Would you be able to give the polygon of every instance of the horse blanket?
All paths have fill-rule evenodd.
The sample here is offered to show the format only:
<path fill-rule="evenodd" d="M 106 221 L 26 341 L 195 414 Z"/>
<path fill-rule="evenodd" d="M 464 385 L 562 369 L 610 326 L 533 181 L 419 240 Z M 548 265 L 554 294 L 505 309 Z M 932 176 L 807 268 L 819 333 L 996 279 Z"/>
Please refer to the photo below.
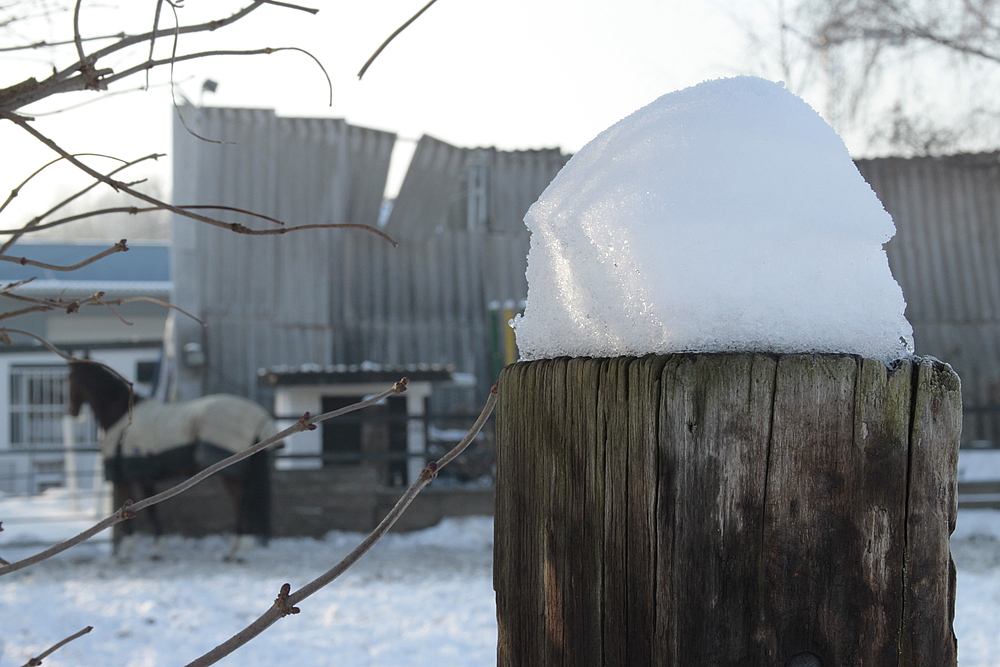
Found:
<path fill-rule="evenodd" d="M 134 406 L 131 416 L 127 414 L 109 429 L 102 440 L 101 449 L 105 459 L 115 456 L 119 443 L 124 457 L 157 455 L 178 447 L 200 443 L 211 444 L 233 453 L 247 449 L 256 443 L 276 434 L 276 428 L 268 412 L 252 401 L 234 395 L 216 394 L 186 402 L 165 404 L 151 399 L 143 400 Z"/>

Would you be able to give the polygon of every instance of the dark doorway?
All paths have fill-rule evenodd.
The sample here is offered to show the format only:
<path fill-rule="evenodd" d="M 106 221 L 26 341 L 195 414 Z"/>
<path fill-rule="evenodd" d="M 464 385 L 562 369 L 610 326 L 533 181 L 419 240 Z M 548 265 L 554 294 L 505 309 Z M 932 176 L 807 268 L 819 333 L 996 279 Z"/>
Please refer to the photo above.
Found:
<path fill-rule="evenodd" d="M 405 397 L 393 396 L 374 406 L 323 422 L 322 440 L 325 466 L 338 465 L 356 465 L 363 463 L 376 469 L 379 485 L 398 486 L 407 484 L 407 406 Z M 323 412 L 339 409 L 362 400 L 363 396 L 323 396 L 321 404 Z"/>
<path fill-rule="evenodd" d="M 353 412 L 343 416 L 327 420 L 322 423 L 322 443 L 324 458 L 324 466 L 341 465 L 355 465 L 361 463 L 362 441 L 361 437 L 362 429 L 362 424 L 358 416 L 360 412 Z M 364 397 L 354 396 L 323 396 L 321 400 L 321 408 L 324 413 L 342 408 L 360 401 Z"/>

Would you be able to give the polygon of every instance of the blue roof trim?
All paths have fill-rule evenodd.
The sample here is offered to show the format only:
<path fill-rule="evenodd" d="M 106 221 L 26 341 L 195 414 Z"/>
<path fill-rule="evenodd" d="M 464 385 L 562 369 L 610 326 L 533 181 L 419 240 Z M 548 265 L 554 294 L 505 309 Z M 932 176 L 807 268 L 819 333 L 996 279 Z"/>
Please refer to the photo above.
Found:
<path fill-rule="evenodd" d="M 52 270 L 0 261 L 0 282 L 10 282 L 34 278 L 38 280 L 57 280 L 71 283 L 79 281 L 94 282 L 146 281 L 170 282 L 170 264 L 169 245 L 129 245 L 129 251 L 113 254 L 79 269 L 69 272 Z M 25 243 L 19 242 L 6 253 L 9 257 L 23 257 L 48 264 L 66 266 L 75 264 L 108 249 L 112 244 L 71 244 Z"/>

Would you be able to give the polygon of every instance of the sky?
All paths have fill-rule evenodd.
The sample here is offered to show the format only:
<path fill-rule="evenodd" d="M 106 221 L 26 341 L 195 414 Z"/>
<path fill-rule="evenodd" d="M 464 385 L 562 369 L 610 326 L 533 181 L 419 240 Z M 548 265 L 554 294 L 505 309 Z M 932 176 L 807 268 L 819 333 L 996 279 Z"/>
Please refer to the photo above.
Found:
<path fill-rule="evenodd" d="M 274 6 L 263 7 L 235 25 L 208 35 L 182 36 L 178 50 L 293 46 L 305 49 L 322 62 L 332 81 L 332 103 L 324 74 L 310 56 L 291 51 L 264 56 L 216 57 L 177 65 L 175 98 L 208 105 L 274 108 L 281 115 L 346 118 L 350 123 L 397 132 L 402 139 L 415 140 L 425 133 L 457 145 L 510 149 L 554 147 L 573 153 L 603 129 L 661 95 L 712 78 L 748 72 L 740 13 L 724 0 L 620 0 L 612 4 L 598 0 L 506 0 L 502 2 L 439 1 L 389 45 L 360 82 L 355 74 L 381 42 L 424 4 L 424 0 L 389 0 L 367 3 L 318 0 L 316 15 Z M 36 126 L 70 150 L 108 153 L 127 159 L 171 150 L 172 106 L 167 69 L 153 72 L 150 91 L 110 97 L 105 93 L 71 93 L 26 109 L 37 114 Z M 6 192 L 51 155 L 17 128 L 0 126 L 2 153 L 19 157 L 0 166 L 0 192 Z M 131 2 L 118 9 L 83 8 L 80 32 L 91 35 L 147 29 L 152 20 L 152 2 Z M 54 61 L 41 52 L 3 53 L 2 86 L 31 75 L 41 77 L 75 57 L 71 46 Z M 49 169 L 3 216 L 2 224 L 32 213 L 27 194 L 43 200 L 71 187 L 70 169 Z M 71 16 L 65 15 L 23 27 L 23 33 L 32 39 L 71 38 Z M 390 187 L 397 187 L 413 142 L 400 142 Z M 180 13 L 183 24 L 204 18 L 204 4 L 189 3 Z M 210 2 L 216 16 L 230 14 L 240 3 Z M 202 93 L 205 78 L 219 82 L 216 93 Z M 169 181 L 169 159 L 152 169 Z M 140 86 L 144 78 L 134 77 L 116 89 Z M 53 115 L 41 114 L 81 103 L 89 104 Z M 127 61 L 111 59 L 104 66 L 121 69 Z M 162 56 L 169 54 L 170 40 L 161 40 Z"/>
<path fill-rule="evenodd" d="M 385 49 L 360 82 L 356 73 L 384 39 L 422 7 L 426 0 L 381 0 L 377 2 L 314 1 L 318 14 L 266 5 L 235 24 L 207 34 L 180 36 L 178 54 L 203 50 L 297 47 L 321 62 L 331 80 L 310 56 L 294 50 L 259 56 L 217 56 L 178 64 L 173 73 L 174 95 L 167 67 L 152 71 L 149 90 L 114 96 L 90 91 L 62 95 L 24 110 L 37 115 L 36 126 L 71 151 L 93 151 L 131 159 L 154 152 L 170 154 L 173 101 L 220 106 L 272 108 L 282 115 L 345 118 L 353 124 L 396 132 L 400 136 L 390 175 L 389 195 L 398 187 L 417 139 L 425 133 L 460 146 L 495 146 L 502 149 L 557 147 L 568 153 L 576 152 L 599 132 L 662 95 L 713 78 L 752 74 L 783 78 L 778 62 L 781 0 L 479 0 L 439 0 Z M 894 75 L 879 83 L 885 90 L 908 91 L 938 102 L 932 113 L 938 118 L 976 102 L 960 102 L 960 94 L 991 97 L 997 85 L 977 84 L 978 67 L 938 59 L 939 68 L 927 70 L 918 49 L 899 53 Z M 154 0 L 117 3 L 93 0 L 80 11 L 81 34 L 93 36 L 150 29 Z M 17 157 L 0 161 L 0 193 L 6 193 L 53 154 L 17 128 L 0 123 L 0 155 Z M 27 218 L 78 182 L 71 168 L 57 167 L 26 189 L 22 197 L 0 215 L 0 229 Z M 0 52 L 0 87 L 33 75 L 40 78 L 76 59 L 72 44 L 55 53 L 36 51 Z M 823 114 L 836 112 L 800 38 L 786 34 L 785 42 L 798 65 L 790 72 L 790 88 Z M 72 12 L 20 25 L 17 32 L 0 31 L 0 45 L 72 38 Z M 189 2 L 178 11 L 182 25 L 229 15 L 248 1 L 216 0 L 211 3 Z M 170 187 L 170 157 L 133 173 L 157 178 L 162 191 Z M 114 56 L 99 63 L 118 71 L 145 58 L 146 45 L 126 57 Z M 844 134 L 845 143 L 854 155 L 865 155 L 865 136 Z M 135 76 L 112 87 L 110 93 L 142 85 L 145 77 Z M 158 41 L 157 58 L 169 56 L 173 40 Z M 215 93 L 201 91 L 206 78 L 219 83 Z M 165 14 L 160 27 L 173 25 L 173 15 Z M 107 42 L 87 42 L 89 51 Z"/>

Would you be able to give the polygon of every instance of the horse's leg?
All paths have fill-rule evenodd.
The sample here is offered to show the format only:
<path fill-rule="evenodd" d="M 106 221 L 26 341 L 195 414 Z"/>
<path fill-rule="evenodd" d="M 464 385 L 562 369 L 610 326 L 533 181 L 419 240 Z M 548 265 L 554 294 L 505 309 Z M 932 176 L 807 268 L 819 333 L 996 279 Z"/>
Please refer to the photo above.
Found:
<path fill-rule="evenodd" d="M 119 532 L 113 533 L 113 555 L 124 560 L 130 559 L 135 549 L 136 536 L 135 518 L 116 524 L 115 528 L 120 528 Z M 128 501 L 135 502 L 138 497 L 133 483 L 129 482 L 114 483 L 115 506 L 120 508 Z"/>
<path fill-rule="evenodd" d="M 160 560 L 162 557 L 162 543 L 161 538 L 163 532 L 157 506 L 154 504 L 147 508 L 148 514 L 153 527 L 154 535 L 154 546 L 153 553 L 151 557 L 152 560 Z M 156 486 L 154 481 L 150 480 L 146 480 L 140 483 L 144 499 L 148 498 L 156 494 Z"/>
<path fill-rule="evenodd" d="M 123 541 L 126 536 L 130 535 L 134 527 L 129 519 L 125 521 L 115 524 L 112 530 L 112 555 L 115 557 L 123 556 Z M 113 506 L 116 510 L 121 507 L 129 498 L 129 489 L 130 485 L 126 483 L 115 482 L 112 486 L 112 500 Z"/>
<path fill-rule="evenodd" d="M 240 515 L 244 533 L 255 536 L 258 544 L 266 546 L 270 537 L 271 529 L 271 488 L 270 481 L 272 460 L 270 452 L 257 452 L 245 461 L 247 465 L 241 476 L 242 488 Z"/>
<path fill-rule="evenodd" d="M 244 476 L 234 477 L 223 474 L 221 477 L 225 487 L 233 502 L 236 517 L 235 532 L 230 542 L 230 546 L 223 560 L 227 562 L 243 562 L 239 555 L 243 548 L 244 537 L 247 530 L 246 512 L 244 508 L 245 486 Z"/>
<path fill-rule="evenodd" d="M 253 478 L 251 461 L 256 457 L 251 457 L 226 468 L 220 472 L 219 477 L 232 501 L 235 517 L 235 532 L 228 551 L 224 557 L 225 561 L 240 561 L 238 554 L 243 548 L 246 534 L 254 531 L 253 509 L 256 505 L 256 498 L 249 487 L 248 481 Z M 194 451 L 194 462 L 198 468 L 205 468 L 229 456 L 231 452 L 210 443 L 198 443 Z"/>

